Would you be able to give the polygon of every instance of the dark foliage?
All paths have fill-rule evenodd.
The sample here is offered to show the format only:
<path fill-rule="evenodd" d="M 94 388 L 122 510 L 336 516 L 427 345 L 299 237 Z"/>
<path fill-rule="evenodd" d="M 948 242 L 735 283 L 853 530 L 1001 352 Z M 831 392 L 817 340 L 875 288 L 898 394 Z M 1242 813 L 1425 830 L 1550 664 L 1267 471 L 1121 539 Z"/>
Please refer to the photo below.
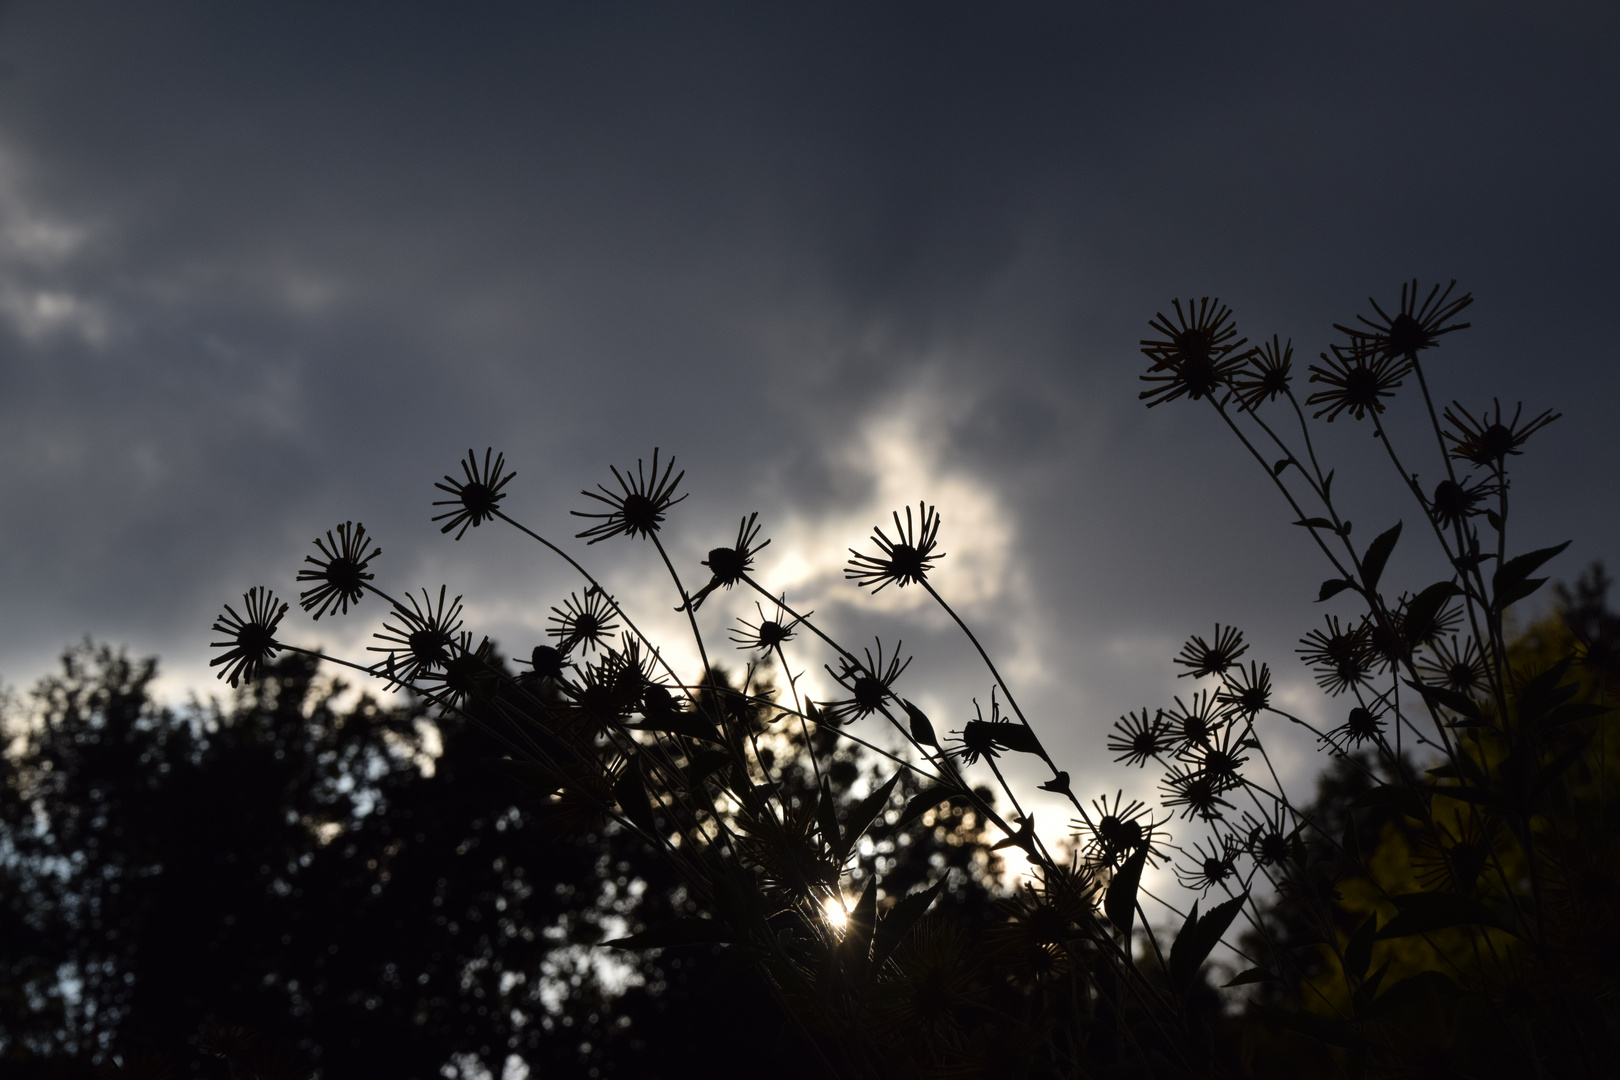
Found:
<path fill-rule="evenodd" d="M 0 1028 L 7 1075 L 90 1075 L 92 1063 L 160 1055 L 182 1075 L 225 1075 L 220 1032 L 235 1024 L 248 1032 L 237 1065 L 280 1054 L 295 1075 L 437 1077 L 445 1064 L 500 1076 L 508 1054 L 519 1055 L 536 1075 L 681 1076 L 700 1057 L 709 1076 L 735 1075 L 765 1059 L 791 1077 L 780 1010 L 751 974 L 725 975 L 718 956 L 701 950 L 640 962 L 644 984 L 617 998 L 590 964 L 608 954 L 628 974 L 634 958 L 587 944 L 685 905 L 673 876 L 617 828 L 566 838 L 541 825 L 526 793 L 487 765 L 502 749 L 475 723 L 428 719 L 418 708 L 385 709 L 368 699 L 345 708 L 302 655 L 276 661 L 229 708 L 162 709 L 149 699 L 154 666 L 87 645 L 66 655 L 63 670 L 35 690 L 35 721 L 5 761 L 0 789 L 8 849 L 0 885 Z M 921 882 L 930 867 L 901 848 L 891 875 Z M 702 1033 L 722 1007 L 734 1032 L 719 1046 Z M 976 895 L 965 873 L 960 896 Z"/>

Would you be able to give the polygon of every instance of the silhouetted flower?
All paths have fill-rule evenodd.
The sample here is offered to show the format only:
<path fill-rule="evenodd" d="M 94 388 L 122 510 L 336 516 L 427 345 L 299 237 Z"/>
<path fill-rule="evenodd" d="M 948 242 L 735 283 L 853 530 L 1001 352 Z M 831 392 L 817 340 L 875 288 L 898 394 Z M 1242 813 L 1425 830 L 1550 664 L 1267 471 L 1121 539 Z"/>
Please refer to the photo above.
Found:
<path fill-rule="evenodd" d="M 1241 370 L 1248 354 L 1236 352 L 1247 340 L 1238 338 L 1229 308 L 1206 296 L 1195 305 L 1189 298 L 1187 310 L 1183 312 L 1179 299 L 1172 302 L 1175 313 L 1174 322 L 1160 311 L 1149 325 L 1163 335 L 1163 339 L 1143 339 L 1140 350 L 1153 362 L 1148 373 L 1140 378 L 1152 385 L 1138 395 L 1150 407 L 1185 396 L 1195 400 L 1212 395 Z"/>
<path fill-rule="evenodd" d="M 550 645 L 538 645 L 533 648 L 529 662 L 535 677 L 556 680 L 562 679 L 566 653 Z"/>
<path fill-rule="evenodd" d="M 385 621 L 383 631 L 372 635 L 385 644 L 368 647 L 368 651 L 386 654 L 382 661 L 371 670 L 386 677 L 391 685 L 400 686 L 410 684 L 427 674 L 442 670 L 449 661 L 460 631 L 461 599 L 459 595 L 447 603 L 445 586 L 441 586 L 437 603 L 424 588 L 422 604 L 418 604 L 413 595 L 406 594 L 407 606 L 396 603 L 390 615 L 394 622 Z"/>
<path fill-rule="evenodd" d="M 660 682 L 658 652 L 643 652 L 643 640 L 627 631 L 621 634 L 619 648 L 608 653 L 603 663 L 612 682 L 623 689 L 626 695 L 635 703 L 640 703 L 647 688 Z"/>
<path fill-rule="evenodd" d="M 457 709 L 468 697 L 477 696 L 498 679 L 498 673 L 492 665 L 493 647 L 486 637 L 476 649 L 471 648 L 471 633 L 463 632 L 454 637 L 446 651 L 447 657 L 442 664 L 423 669 L 417 676 L 417 687 L 434 695 L 441 705 Z"/>
<path fill-rule="evenodd" d="M 266 589 L 256 586 L 243 594 L 244 615 L 240 615 L 229 605 L 225 605 L 222 613 L 211 627 L 215 632 L 226 636 L 228 640 L 211 643 L 211 647 L 228 650 L 210 661 L 210 666 L 225 665 L 218 675 L 235 688 L 243 678 L 251 682 L 261 677 L 263 665 L 280 650 L 275 638 L 277 626 L 289 608 Z"/>
<path fill-rule="evenodd" d="M 1229 672 L 1223 675 L 1223 686 L 1215 695 L 1216 702 L 1251 720 L 1268 707 L 1272 689 L 1268 665 L 1251 662 L 1246 671 L 1243 666 L 1237 665 Z"/>
<path fill-rule="evenodd" d="M 754 513 L 741 520 L 736 543 L 733 547 L 711 549 L 706 560 L 702 564 L 711 570 L 711 581 L 677 610 L 689 608 L 695 612 L 706 597 L 716 589 L 723 586 L 728 589 L 742 580 L 753 563 L 753 556 L 770 542 L 769 538 L 757 545 L 753 543 L 761 528 L 756 523 L 758 514 Z"/>
<path fill-rule="evenodd" d="M 1436 891 L 1447 890 L 1463 894 L 1472 892 L 1479 878 L 1489 865 L 1500 827 L 1500 819 L 1476 814 L 1461 817 L 1449 823 L 1442 820 L 1432 821 L 1414 834 L 1411 852 L 1411 863 L 1418 881 L 1426 890 Z M 1549 869 L 1556 867 L 1556 861 L 1550 861 Z"/>
<path fill-rule="evenodd" d="M 1455 299 L 1450 298 L 1456 282 L 1452 281 L 1443 291 L 1437 283 L 1420 306 L 1417 301 L 1418 283 L 1414 278 L 1409 285 L 1403 283 L 1399 312 L 1392 318 L 1370 297 L 1369 301 L 1377 315 L 1376 320 L 1361 316 L 1356 317 L 1363 327 L 1354 328 L 1335 324 L 1335 328 L 1350 335 L 1352 339 L 1369 347 L 1380 355 L 1415 360 L 1418 352 L 1438 344 L 1436 339 L 1444 334 L 1468 328 L 1470 324 L 1450 322 L 1463 310 L 1472 304 L 1473 297 L 1466 293 Z"/>
<path fill-rule="evenodd" d="M 1518 404 L 1511 419 L 1504 422 L 1500 400 L 1493 399 L 1495 416 L 1483 411 L 1478 420 L 1456 401 L 1445 410 L 1444 419 L 1454 430 L 1445 432 L 1445 438 L 1452 444 L 1451 455 L 1455 458 L 1500 471 L 1504 467 L 1506 457 L 1519 455 L 1523 445 L 1532 434 L 1558 419 L 1561 415 L 1548 410 L 1520 425 L 1523 403 Z"/>
<path fill-rule="evenodd" d="M 1236 872 L 1236 859 L 1243 850 L 1237 838 L 1229 836 L 1212 837 L 1201 843 L 1195 843 L 1191 852 L 1186 852 L 1189 863 L 1176 865 L 1176 880 L 1185 888 L 1202 892 L 1231 878 Z"/>
<path fill-rule="evenodd" d="M 1367 743 L 1377 743 L 1381 740 L 1384 726 L 1378 715 L 1365 707 L 1357 706 L 1351 710 L 1346 722 L 1326 733 L 1322 740 L 1342 756 L 1352 747 L 1358 748 Z"/>
<path fill-rule="evenodd" d="M 445 505 L 454 508 L 434 517 L 433 522 L 449 519 L 440 529 L 443 534 L 459 528 L 455 540 L 460 540 L 468 527 L 477 527 L 483 522 L 492 519 L 505 495 L 501 490 L 515 475 L 515 471 L 501 475 L 504 468 L 504 454 L 494 455 L 492 448 L 487 448 L 481 468 L 472 449 L 461 463 L 465 477 L 464 481 L 447 475 L 435 487 L 450 494 L 450 499 L 434 501 L 433 506 Z"/>
<path fill-rule="evenodd" d="M 613 654 L 609 654 L 602 662 L 585 666 L 577 685 L 564 683 L 561 688 L 569 704 L 561 719 L 564 725 L 591 740 L 611 730 L 624 722 L 629 713 L 640 707 L 645 687 L 639 669 L 616 663 Z"/>
<path fill-rule="evenodd" d="M 1163 710 L 1157 711 L 1150 720 L 1148 711 L 1145 707 L 1140 713 L 1129 712 L 1115 723 L 1113 732 L 1108 736 L 1107 749 L 1118 756 L 1114 760 L 1142 766 L 1151 758 L 1157 758 L 1170 750 L 1172 743 L 1170 726 L 1163 721 Z"/>
<path fill-rule="evenodd" d="M 1232 377 L 1233 389 L 1243 408 L 1252 411 L 1257 410 L 1260 405 L 1287 391 L 1291 382 L 1292 342 L 1282 343 L 1275 334 L 1271 343 L 1264 343 L 1249 354 L 1247 365 Z"/>
<path fill-rule="evenodd" d="M 675 492 L 685 472 L 671 476 L 675 462 L 674 458 L 669 459 L 663 474 L 659 477 L 659 450 L 655 447 L 650 474 L 643 470 L 643 462 L 639 458 L 635 476 L 629 479 L 615 467 L 609 466 L 622 491 L 616 493 L 602 485 L 598 485 L 601 494 L 584 490 L 580 493 L 611 507 L 607 513 L 571 511 L 572 515 L 601 521 L 576 535 L 581 538 L 590 537 L 590 544 L 618 535 L 650 537 L 659 530 L 670 507 L 684 500 L 686 496 L 675 497 Z"/>
<path fill-rule="evenodd" d="M 1168 722 L 1178 748 L 1185 748 L 1206 743 L 1210 736 L 1220 728 L 1227 718 L 1221 705 L 1209 691 L 1198 691 L 1192 695 L 1189 705 L 1176 696 L 1174 708 L 1163 712 L 1164 719 Z"/>
<path fill-rule="evenodd" d="M 1448 479 L 1440 482 L 1436 487 L 1430 503 L 1430 516 L 1435 523 L 1447 528 L 1453 528 L 1462 524 L 1470 517 L 1483 512 L 1478 506 L 1483 500 L 1498 493 L 1501 488 L 1490 482 L 1469 483 L 1469 477 L 1460 481 Z"/>
<path fill-rule="evenodd" d="M 601 647 L 619 627 L 613 620 L 613 609 L 605 594 L 594 585 L 585 590 L 583 599 L 577 594 L 571 594 L 564 602 L 562 608 L 554 607 L 547 621 L 556 624 L 547 628 L 547 634 L 557 639 L 560 650 L 567 654 L 579 646 L 588 651 Z"/>
<path fill-rule="evenodd" d="M 1323 405 L 1313 414 L 1317 419 L 1325 416 L 1330 423 L 1342 412 L 1348 411 L 1356 420 L 1364 419 L 1367 412 L 1383 413 L 1385 407 L 1382 399 L 1392 397 L 1409 369 L 1407 361 L 1384 354 L 1336 346 L 1331 347 L 1331 354 L 1321 353 L 1322 365 L 1311 365 L 1311 383 L 1321 383 L 1326 387 L 1307 398 L 1305 406 Z"/>
<path fill-rule="evenodd" d="M 891 542 L 880 527 L 875 527 L 872 539 L 882 553 L 878 556 L 865 555 L 849 548 L 852 557 L 844 571 L 846 578 L 855 581 L 858 586 L 875 586 L 874 595 L 891 583 L 903 587 L 908 584 L 924 582 L 934 563 L 946 553 L 934 551 L 941 520 L 932 507 L 919 502 L 920 521 L 914 526 L 911 509 L 907 506 L 904 526 L 897 511 L 893 515 L 897 537 Z"/>
<path fill-rule="evenodd" d="M 1413 647 L 1402 628 L 1399 609 L 1404 606 L 1408 598 L 1403 597 L 1400 605 L 1395 612 L 1390 613 L 1388 624 L 1378 619 L 1371 613 L 1364 615 L 1361 620 L 1360 633 L 1365 644 L 1365 653 L 1371 672 L 1385 673 L 1395 670 L 1411 657 Z"/>
<path fill-rule="evenodd" d="M 1088 864 L 1097 867 L 1116 867 L 1130 855 L 1145 845 L 1150 848 L 1147 858 L 1150 863 L 1163 854 L 1152 848 L 1153 835 L 1158 825 L 1145 815 L 1146 807 L 1139 799 L 1125 803 L 1122 789 L 1113 797 L 1112 804 L 1106 795 L 1090 802 L 1095 812 L 1090 823 L 1080 818 L 1072 821 L 1076 837 L 1083 841 L 1083 850 Z"/>
<path fill-rule="evenodd" d="M 1206 642 L 1202 637 L 1194 636 L 1186 643 L 1178 657 L 1174 658 L 1173 662 L 1191 669 L 1179 675 L 1199 677 L 1224 673 L 1247 649 L 1240 631 L 1233 627 L 1223 627 L 1217 623 L 1212 638 L 1213 643 Z"/>
<path fill-rule="evenodd" d="M 1183 747 L 1177 756 L 1185 763 L 1196 766 L 1201 773 L 1213 779 L 1222 791 L 1238 785 L 1242 781 L 1238 771 L 1249 759 L 1241 755 L 1242 745 L 1233 745 L 1233 730 L 1229 725 L 1210 735 L 1207 740 Z"/>
<path fill-rule="evenodd" d="M 1232 805 L 1221 797 L 1226 789 L 1216 779 L 1199 769 L 1173 765 L 1161 782 L 1161 786 L 1166 794 L 1163 804 L 1166 809 L 1180 808 L 1180 816 L 1184 818 L 1198 817 L 1207 821 L 1222 818 L 1221 808 L 1231 809 Z"/>
<path fill-rule="evenodd" d="M 1403 596 L 1397 609 L 1393 614 L 1408 645 L 1412 648 L 1429 645 L 1455 630 L 1462 620 L 1462 612 L 1459 606 L 1453 603 L 1445 603 L 1426 616 L 1409 610 L 1410 598 Z"/>
<path fill-rule="evenodd" d="M 1454 635 L 1448 640 L 1437 640 L 1430 647 L 1430 653 L 1417 661 L 1417 669 L 1426 679 L 1459 693 L 1472 694 L 1485 689 L 1488 678 L 1488 670 L 1477 643 L 1471 636 L 1460 641 Z"/>
<path fill-rule="evenodd" d="M 318 537 L 314 542 L 323 557 L 306 556 L 306 562 L 314 565 L 315 569 L 301 569 L 297 575 L 298 582 L 313 581 L 321 584 L 300 594 L 300 606 L 316 619 L 329 612 L 347 613 L 349 605 L 358 603 L 363 594 L 364 582 L 375 578 L 366 569 L 370 561 L 381 554 L 380 546 L 367 553 L 368 539 L 363 524 L 344 522 L 328 532 L 324 540 Z"/>
<path fill-rule="evenodd" d="M 1293 822 L 1286 804 L 1275 799 L 1271 810 L 1256 818 L 1247 813 L 1243 814 L 1243 824 L 1246 831 L 1246 851 L 1259 865 L 1278 865 L 1287 861 L 1293 854 L 1293 843 L 1298 831 Z"/>
<path fill-rule="evenodd" d="M 886 699 L 893 696 L 892 685 L 912 660 L 908 657 L 902 664 L 898 655 L 902 642 L 897 642 L 894 655 L 885 662 L 883 644 L 877 639 L 877 652 L 875 660 L 870 649 L 864 650 L 866 662 L 864 666 L 843 658 L 839 672 L 834 672 L 830 666 L 825 670 L 852 695 L 847 699 L 823 704 L 823 715 L 826 722 L 839 725 L 866 717 L 878 711 Z"/>
<path fill-rule="evenodd" d="M 1326 616 L 1326 630 L 1313 630 L 1300 640 L 1301 647 L 1296 649 L 1303 662 L 1316 668 L 1316 680 L 1321 687 L 1335 696 L 1354 686 L 1366 681 L 1371 669 L 1364 636 L 1359 628 L 1346 630 L 1336 616 Z"/>
<path fill-rule="evenodd" d="M 730 630 L 730 636 L 740 649 L 757 649 L 768 652 L 793 637 L 794 630 L 800 621 L 798 617 L 785 620 L 785 611 L 779 606 L 773 618 L 766 618 L 761 607 L 756 600 L 756 610 L 759 615 L 759 623 L 751 624 L 744 619 L 738 618 L 739 627 Z"/>

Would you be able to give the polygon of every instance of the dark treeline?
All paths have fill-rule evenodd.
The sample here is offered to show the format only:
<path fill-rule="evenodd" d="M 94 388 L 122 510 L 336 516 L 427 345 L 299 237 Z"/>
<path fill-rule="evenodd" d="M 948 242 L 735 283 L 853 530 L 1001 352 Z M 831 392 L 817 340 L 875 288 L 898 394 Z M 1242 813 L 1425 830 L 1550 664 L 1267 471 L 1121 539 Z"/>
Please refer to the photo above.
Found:
<path fill-rule="evenodd" d="M 0 1054 L 6 1076 L 158 1075 L 378 1077 L 500 1076 L 513 1054 L 536 1076 L 733 1076 L 769 1063 L 776 1076 L 795 1076 L 795 1035 L 754 973 L 730 970 L 712 950 L 643 958 L 588 944 L 626 933 L 685 905 L 677 879 L 621 831 L 547 818 L 543 797 L 499 775 L 488 764 L 504 750 L 479 724 L 432 719 L 420 706 L 386 707 L 367 697 L 348 707 L 305 658 L 287 658 L 228 706 L 162 707 L 149 694 L 156 665 L 88 644 L 65 655 L 63 668 L 10 710 L 11 751 L 0 760 L 5 859 L 0 889 Z M 920 835 L 878 834 L 889 888 L 902 891 L 954 865 L 951 905 L 969 924 L 988 915 L 983 849 L 970 811 Z M 852 778 L 863 765 L 847 755 L 835 764 Z"/>

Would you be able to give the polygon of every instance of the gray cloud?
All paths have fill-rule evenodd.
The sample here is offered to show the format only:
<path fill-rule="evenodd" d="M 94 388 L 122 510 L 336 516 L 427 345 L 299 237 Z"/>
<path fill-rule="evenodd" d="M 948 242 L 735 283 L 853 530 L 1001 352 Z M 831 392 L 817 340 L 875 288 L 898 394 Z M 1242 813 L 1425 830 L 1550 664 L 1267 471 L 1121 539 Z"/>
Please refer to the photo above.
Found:
<path fill-rule="evenodd" d="M 382 541 L 394 585 L 453 580 L 514 649 L 525 647 L 568 580 L 512 540 L 473 534 L 456 547 L 426 524 L 429 485 L 469 446 L 501 446 L 521 473 L 512 503 L 554 536 L 568 534 L 577 490 L 657 445 L 680 454 L 694 496 L 673 533 L 690 566 L 748 510 L 762 509 L 779 553 L 814 535 L 836 555 L 888 510 L 877 498 L 938 500 L 953 544 L 998 568 L 1000 586 L 968 604 L 991 642 L 1016 658 L 1074 759 L 1095 752 L 1099 725 L 1170 690 L 1167 651 L 1217 618 L 1247 625 L 1292 680 L 1290 641 L 1312 621 L 1317 567 L 1260 474 L 1196 407 L 1139 407 L 1135 342 L 1172 295 L 1221 294 L 1252 336 L 1282 332 L 1312 356 L 1370 291 L 1387 299 L 1407 276 L 1459 280 L 1479 296 L 1472 333 L 1441 351 L 1443 390 L 1478 404 L 1494 393 L 1564 410 L 1521 470 L 1526 544 L 1578 538 L 1561 572 L 1615 552 L 1614 352 L 1617 14 L 1599 3 L 1519 10 L 1460 5 L 1178 7 L 909 5 L 510 5 L 468 11 L 403 5 L 23 5 L 0 22 L 0 448 L 5 457 L 0 674 L 22 683 L 85 632 L 161 653 L 178 687 L 204 677 L 206 628 L 221 601 L 262 580 L 286 592 L 309 539 L 342 518 L 362 517 Z M 921 649 L 914 684 L 958 714 L 987 687 L 943 622 L 919 609 L 866 608 L 824 576 L 802 578 L 827 616 L 858 637 L 878 626 Z M 1363 431 L 1341 421 L 1331 442 L 1375 483 L 1343 482 L 1371 524 L 1400 512 L 1376 500 L 1388 478 Z M 593 551 L 629 596 L 649 586 L 634 544 Z M 901 454 L 920 491 L 891 493 L 859 447 Z M 360 646 L 364 620 L 309 635 Z"/>

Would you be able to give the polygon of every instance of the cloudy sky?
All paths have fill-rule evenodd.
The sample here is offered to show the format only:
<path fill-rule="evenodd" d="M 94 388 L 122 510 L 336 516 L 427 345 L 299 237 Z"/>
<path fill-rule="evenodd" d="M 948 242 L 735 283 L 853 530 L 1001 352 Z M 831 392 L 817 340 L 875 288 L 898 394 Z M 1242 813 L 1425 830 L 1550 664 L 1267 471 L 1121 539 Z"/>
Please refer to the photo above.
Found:
<path fill-rule="evenodd" d="M 23 688 L 84 634 L 163 657 L 166 693 L 210 692 L 208 627 L 222 604 L 256 583 L 287 593 L 311 538 L 343 519 L 362 519 L 383 545 L 379 584 L 464 592 L 473 625 L 523 655 L 573 581 L 543 552 L 487 527 L 455 544 L 430 524 L 432 485 L 469 447 L 501 449 L 516 472 L 507 508 L 535 529 L 572 545 L 581 490 L 659 447 L 688 471 L 667 535 L 685 574 L 755 509 L 773 540 L 760 574 L 854 643 L 901 637 L 918 658 L 900 688 L 954 728 L 990 686 L 964 643 L 914 589 L 870 600 L 838 577 L 843 557 L 894 508 L 927 499 L 945 516 L 938 586 L 985 635 L 1059 758 L 1096 785 L 1130 779 L 1102 762 L 1101 733 L 1120 712 L 1181 693 L 1168 661 L 1188 633 L 1237 622 L 1301 711 L 1329 716 L 1290 649 L 1322 612 L 1311 603 L 1325 572 L 1263 474 L 1202 405 L 1140 406 L 1138 338 L 1171 297 L 1219 295 L 1251 338 L 1281 334 L 1309 359 L 1375 297 L 1395 303 L 1403 279 L 1456 280 L 1476 295 L 1472 331 L 1450 337 L 1429 363 L 1437 393 L 1479 408 L 1495 396 L 1564 412 L 1520 460 L 1515 547 L 1576 540 L 1554 572 L 1620 556 L 1615 499 L 1620 148 L 1620 8 L 1611 2 L 1400 4 L 87 4 L 7 3 L 0 29 L 0 678 Z M 1415 514 L 1363 426 L 1344 418 L 1327 435 L 1359 537 Z M 593 568 L 687 655 L 651 547 L 623 539 L 589 549 Z M 294 638 L 362 656 L 376 604 L 338 621 L 288 617 Z M 1386 580 L 1421 587 L 1432 570 L 1411 527 Z M 1418 431 L 1395 420 L 1431 486 L 1439 465 Z M 714 639 L 746 604 L 739 594 L 702 611 Z M 814 676 L 823 658 L 807 648 L 794 658 Z"/>

